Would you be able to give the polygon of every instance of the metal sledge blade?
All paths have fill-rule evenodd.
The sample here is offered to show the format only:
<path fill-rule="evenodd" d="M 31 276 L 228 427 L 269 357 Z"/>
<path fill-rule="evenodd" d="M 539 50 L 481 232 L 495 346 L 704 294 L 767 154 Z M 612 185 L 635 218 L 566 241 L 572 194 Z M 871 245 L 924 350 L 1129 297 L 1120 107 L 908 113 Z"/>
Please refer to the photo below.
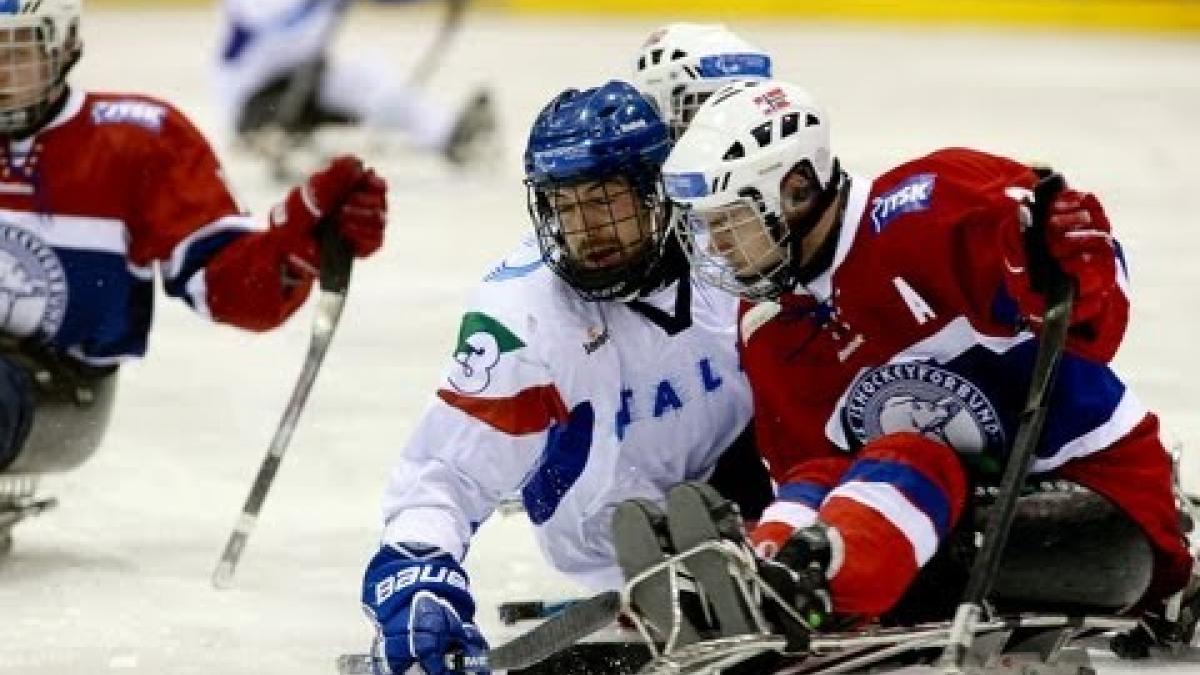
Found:
<path fill-rule="evenodd" d="M 667 565 L 670 545 L 665 513 L 656 505 L 648 500 L 628 500 L 618 505 L 613 517 L 612 530 L 617 559 L 625 578 L 630 607 L 634 620 L 643 620 L 657 633 L 654 638 L 666 643 L 668 651 L 676 646 L 697 642 L 701 638 L 694 626 L 684 616 L 679 603 L 678 584 L 673 568 Z M 658 571 L 650 571 L 657 566 Z"/>
<path fill-rule="evenodd" d="M 705 543 L 725 539 L 739 541 L 744 538 L 742 522 L 736 506 L 722 496 L 711 486 L 700 483 L 683 483 L 672 488 L 668 495 L 668 526 L 673 544 L 681 554 Z M 708 600 L 716 620 L 716 633 L 722 637 L 762 632 L 747 605 L 747 598 L 735 579 L 736 572 L 728 556 L 718 549 L 694 551 L 684 558 L 684 566 L 690 572 Z"/>

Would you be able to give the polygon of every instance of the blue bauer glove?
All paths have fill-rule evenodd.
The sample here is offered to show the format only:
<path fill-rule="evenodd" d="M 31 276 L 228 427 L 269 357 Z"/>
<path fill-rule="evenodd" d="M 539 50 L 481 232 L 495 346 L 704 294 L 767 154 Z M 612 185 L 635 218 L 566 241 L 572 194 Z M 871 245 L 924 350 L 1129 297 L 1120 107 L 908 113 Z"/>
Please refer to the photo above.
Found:
<path fill-rule="evenodd" d="M 465 672 L 480 675 L 489 673 L 487 657 L 488 645 L 473 621 L 475 609 L 466 574 L 452 556 L 435 548 L 421 545 L 384 545 L 371 560 L 364 575 L 362 603 L 378 630 L 373 651 L 381 673 L 405 674 L 415 665 L 420 665 L 427 675 L 446 675 Z"/>

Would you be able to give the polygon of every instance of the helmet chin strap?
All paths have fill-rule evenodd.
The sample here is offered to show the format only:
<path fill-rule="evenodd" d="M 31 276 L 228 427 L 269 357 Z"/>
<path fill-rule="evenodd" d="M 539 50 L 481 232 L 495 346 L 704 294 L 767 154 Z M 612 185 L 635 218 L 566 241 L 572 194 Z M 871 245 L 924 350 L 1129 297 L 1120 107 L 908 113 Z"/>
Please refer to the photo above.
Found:
<path fill-rule="evenodd" d="M 841 170 L 839 162 L 835 158 L 830 181 L 821 190 L 812 208 L 801 217 L 786 220 L 787 232 L 780 240 L 780 247 L 788 247 L 790 254 L 790 262 L 779 271 L 778 286 L 788 291 L 794 290 L 797 285 L 806 283 L 817 277 L 830 264 L 836 238 L 835 233 L 838 228 L 834 227 L 826 238 L 817 245 L 814 257 L 805 264 L 801 264 L 805 257 L 804 240 L 817 226 L 837 201 L 846 182 L 846 174 Z"/>

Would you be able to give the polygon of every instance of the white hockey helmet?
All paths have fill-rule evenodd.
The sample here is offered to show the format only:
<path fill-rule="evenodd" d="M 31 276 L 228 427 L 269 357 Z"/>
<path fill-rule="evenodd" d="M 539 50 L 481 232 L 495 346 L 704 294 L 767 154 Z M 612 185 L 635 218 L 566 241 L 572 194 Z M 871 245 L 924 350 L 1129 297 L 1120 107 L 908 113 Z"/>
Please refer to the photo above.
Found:
<path fill-rule="evenodd" d="M 653 31 L 644 42 L 634 65 L 633 83 L 658 106 L 661 115 L 671 128 L 673 137 L 678 138 L 704 100 L 724 85 L 742 79 L 766 79 L 771 77 L 771 58 L 766 52 L 750 44 L 720 24 L 672 23 Z"/>
<path fill-rule="evenodd" d="M 796 287 L 800 242 L 835 199 L 842 174 L 831 150 L 828 117 L 803 88 L 779 81 L 742 81 L 722 87 L 700 109 L 686 132 L 677 142 L 663 169 L 664 188 L 669 199 L 683 211 L 675 229 L 696 273 L 710 282 L 751 300 L 772 299 Z M 814 208 L 800 220 L 787 218 L 782 208 L 783 184 L 798 173 L 805 175 L 818 191 Z M 786 198 L 796 199 L 790 190 Z"/>
<path fill-rule="evenodd" d="M 41 125 L 65 88 L 65 77 L 80 56 L 82 49 L 80 30 L 82 0 L 0 0 L 0 135 L 23 136 L 33 132 Z"/>

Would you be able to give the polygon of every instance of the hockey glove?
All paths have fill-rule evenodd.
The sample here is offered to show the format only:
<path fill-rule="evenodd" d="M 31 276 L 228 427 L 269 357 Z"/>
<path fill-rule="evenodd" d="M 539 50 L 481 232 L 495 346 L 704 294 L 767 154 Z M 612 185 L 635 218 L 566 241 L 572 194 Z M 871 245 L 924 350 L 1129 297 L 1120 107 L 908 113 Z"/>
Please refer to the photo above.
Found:
<path fill-rule="evenodd" d="M 453 557 L 434 548 L 418 545 L 393 545 L 383 547 L 370 562 L 365 573 L 362 599 L 365 610 L 377 627 L 374 655 L 386 664 L 391 673 L 405 674 L 413 665 L 420 665 L 428 675 L 456 672 L 487 673 L 487 644 L 473 621 L 475 604 L 469 590 L 467 576 Z"/>
<path fill-rule="evenodd" d="M 348 242 L 356 257 L 366 257 L 381 248 L 386 220 L 386 182 L 353 156 L 338 156 L 324 168 L 314 173 L 302 184 L 292 189 L 281 203 L 272 210 L 269 224 L 287 253 L 289 263 L 298 276 L 314 277 L 320 267 L 316 230 L 319 223 L 324 219 Z"/>
<path fill-rule="evenodd" d="M 1050 207 L 1044 231 L 1049 252 L 1075 284 L 1077 295 L 1072 316 L 1072 325 L 1083 325 L 1098 319 L 1105 311 L 1117 289 L 1116 253 L 1109 221 L 1096 196 L 1066 188 L 1057 195 Z M 1017 301 L 1021 313 L 1032 320 L 1035 325 L 1040 323 L 1045 307 L 1044 298 L 1031 287 L 1027 257 L 1020 230 L 1014 227 L 1006 231 L 1003 238 L 1007 286 Z"/>
<path fill-rule="evenodd" d="M 790 641 L 785 649 L 786 653 L 801 653 L 807 649 L 807 638 L 814 631 L 826 628 L 833 611 L 826 575 L 831 561 L 831 549 L 824 525 L 814 524 L 794 532 L 771 559 L 759 558 L 757 564 L 759 576 L 785 601 L 791 613 L 770 600 L 764 604 L 765 615 Z M 791 612 L 800 616 L 803 621 L 797 622 Z"/>

